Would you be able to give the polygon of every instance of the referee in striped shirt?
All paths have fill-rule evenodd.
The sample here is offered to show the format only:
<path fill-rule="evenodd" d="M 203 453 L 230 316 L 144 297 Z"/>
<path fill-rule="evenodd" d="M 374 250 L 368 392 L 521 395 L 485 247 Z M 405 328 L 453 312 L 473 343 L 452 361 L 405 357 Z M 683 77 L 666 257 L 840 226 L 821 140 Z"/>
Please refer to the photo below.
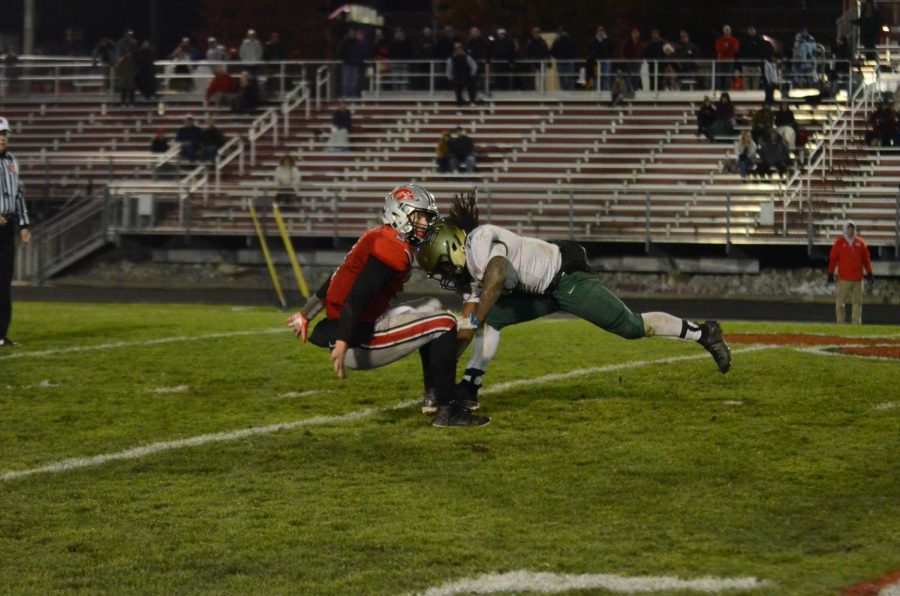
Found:
<path fill-rule="evenodd" d="M 11 319 L 12 310 L 11 301 L 11 288 L 15 251 L 15 231 L 17 227 L 23 245 L 31 241 L 31 235 L 28 228 L 29 219 L 25 201 L 24 186 L 21 181 L 18 162 L 7 150 L 10 131 L 9 122 L 0 116 L 0 348 L 16 345 L 6 336 Z"/>

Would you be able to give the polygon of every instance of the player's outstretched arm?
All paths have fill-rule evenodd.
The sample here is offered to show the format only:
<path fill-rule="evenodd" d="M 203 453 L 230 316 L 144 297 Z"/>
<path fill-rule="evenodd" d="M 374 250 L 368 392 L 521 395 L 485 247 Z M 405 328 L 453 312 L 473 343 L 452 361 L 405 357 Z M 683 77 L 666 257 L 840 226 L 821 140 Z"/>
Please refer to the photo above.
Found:
<path fill-rule="evenodd" d="M 507 270 L 510 262 L 503 256 L 495 256 L 489 262 L 485 270 L 482 282 L 479 303 L 475 311 L 475 317 L 479 323 L 485 319 L 493 306 L 501 296 L 507 277 Z"/>

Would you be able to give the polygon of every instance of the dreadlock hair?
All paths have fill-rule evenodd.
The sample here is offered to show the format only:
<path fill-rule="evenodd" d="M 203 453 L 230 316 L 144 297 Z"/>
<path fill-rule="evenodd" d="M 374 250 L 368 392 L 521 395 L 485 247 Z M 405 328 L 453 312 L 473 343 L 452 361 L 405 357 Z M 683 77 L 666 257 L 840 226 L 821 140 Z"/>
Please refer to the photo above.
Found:
<path fill-rule="evenodd" d="M 479 216 L 476 201 L 477 189 L 474 189 L 465 195 L 461 193 L 456 194 L 451 201 L 451 204 L 447 221 L 451 224 L 461 229 L 467 234 L 479 225 Z"/>

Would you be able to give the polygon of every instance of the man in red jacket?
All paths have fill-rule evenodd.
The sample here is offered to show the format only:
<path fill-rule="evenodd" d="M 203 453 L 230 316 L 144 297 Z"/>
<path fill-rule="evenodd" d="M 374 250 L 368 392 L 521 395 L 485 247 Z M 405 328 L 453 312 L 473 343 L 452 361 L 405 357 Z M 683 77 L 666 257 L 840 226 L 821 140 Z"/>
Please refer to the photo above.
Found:
<path fill-rule="evenodd" d="M 383 225 L 369 230 L 355 244 L 337 270 L 307 302 L 303 309 L 288 319 L 288 324 L 301 340 L 329 350 L 333 369 L 338 378 L 345 379 L 345 369 L 367 370 L 384 366 L 419 351 L 422 362 L 426 398 L 423 402 L 423 413 L 434 414 L 433 425 L 438 427 L 481 426 L 491 422 L 489 417 L 474 416 L 456 394 L 455 386 L 457 339 L 457 322 L 455 316 L 442 309 L 438 301 L 432 299 L 391 306 L 392 300 L 402 289 L 411 272 L 414 248 L 422 244 L 430 222 L 438 215 L 435 200 L 429 191 L 417 184 L 406 184 L 397 187 L 386 196 L 382 216 Z M 327 314 L 309 334 L 309 324 L 323 309 Z"/>
<path fill-rule="evenodd" d="M 731 81 L 734 70 L 735 59 L 740 46 L 739 40 L 732 35 L 731 27 L 728 25 L 723 25 L 723 35 L 718 38 L 715 44 L 717 62 L 715 66 L 717 73 L 718 83 L 716 87 L 719 90 L 729 90 L 731 87 Z"/>
<path fill-rule="evenodd" d="M 834 283 L 834 272 L 837 267 L 839 277 L 836 302 L 836 320 L 839 324 L 845 322 L 845 304 L 849 301 L 852 306 L 852 324 L 861 324 L 861 316 L 863 296 L 862 282 L 863 270 L 865 269 L 869 282 L 873 282 L 873 276 L 869 251 L 865 242 L 862 238 L 856 235 L 856 227 L 853 221 L 847 221 L 844 226 L 843 235 L 836 240 L 831 250 L 829 259 L 828 278 L 829 283 Z"/>

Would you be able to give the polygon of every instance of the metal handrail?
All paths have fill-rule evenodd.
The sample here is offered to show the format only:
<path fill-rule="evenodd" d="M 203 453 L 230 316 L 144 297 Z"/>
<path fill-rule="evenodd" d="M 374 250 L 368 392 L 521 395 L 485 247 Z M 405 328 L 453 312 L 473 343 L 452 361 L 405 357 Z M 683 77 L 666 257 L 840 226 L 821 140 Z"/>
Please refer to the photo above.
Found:
<path fill-rule="evenodd" d="M 286 138 L 289 134 L 290 122 L 290 114 L 295 108 L 301 104 L 305 104 L 305 116 L 308 120 L 311 112 L 309 87 L 304 80 L 296 86 L 287 94 L 281 104 L 280 108 L 283 121 L 283 133 Z"/>
<path fill-rule="evenodd" d="M 328 65 L 321 65 L 316 70 L 315 80 L 316 96 L 316 110 L 320 109 L 323 95 L 322 88 L 325 87 L 325 97 L 329 99 L 331 98 L 331 79 L 328 71 L 329 67 Z M 307 110 L 307 117 L 309 117 L 309 113 Z"/>
<path fill-rule="evenodd" d="M 274 107 L 269 109 L 253 121 L 247 135 L 250 145 L 250 164 L 256 165 L 256 141 L 260 138 L 267 132 L 271 130 L 273 134 L 273 144 L 277 144 L 278 140 L 278 118 L 277 109 Z"/>
<path fill-rule="evenodd" d="M 236 158 L 239 160 L 239 174 L 244 175 L 244 142 L 240 135 L 229 140 L 218 152 L 215 165 L 215 187 L 217 192 L 220 192 L 221 176 L 221 171 Z"/>

